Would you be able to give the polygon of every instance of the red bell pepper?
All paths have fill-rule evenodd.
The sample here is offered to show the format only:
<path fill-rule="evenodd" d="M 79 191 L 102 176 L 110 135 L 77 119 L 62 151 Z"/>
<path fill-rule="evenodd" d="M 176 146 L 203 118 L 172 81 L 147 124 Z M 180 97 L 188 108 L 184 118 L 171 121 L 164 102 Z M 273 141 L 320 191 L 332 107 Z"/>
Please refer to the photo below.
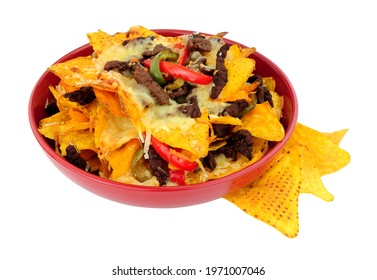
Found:
<path fill-rule="evenodd" d="M 164 143 L 161 142 L 155 138 L 156 137 L 151 136 L 151 144 L 155 150 L 159 155 L 162 158 L 166 161 L 172 164 L 179 169 L 189 171 L 193 171 L 197 168 L 198 164 L 195 162 L 190 161 L 182 157 L 179 157 L 176 153 L 172 153 L 170 147 Z"/>
<path fill-rule="evenodd" d="M 194 83 L 203 85 L 208 84 L 212 82 L 212 77 L 199 72 L 193 70 L 176 63 L 165 61 L 160 61 L 159 65 L 160 67 L 160 71 L 172 76 L 183 79 L 186 81 Z M 144 66 L 149 68 L 151 64 L 151 61 L 152 60 L 148 59 L 143 62 Z"/>
<path fill-rule="evenodd" d="M 185 185 L 185 174 L 184 170 L 169 170 L 169 177 L 170 181 L 171 181 L 178 184 L 179 185 Z"/>

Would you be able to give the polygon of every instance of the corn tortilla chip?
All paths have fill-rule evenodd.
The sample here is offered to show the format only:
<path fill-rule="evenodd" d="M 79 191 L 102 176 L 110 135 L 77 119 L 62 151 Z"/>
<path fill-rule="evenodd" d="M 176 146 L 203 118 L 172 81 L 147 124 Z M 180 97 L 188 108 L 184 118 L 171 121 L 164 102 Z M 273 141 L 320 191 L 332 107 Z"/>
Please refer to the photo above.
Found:
<path fill-rule="evenodd" d="M 56 75 L 67 85 L 73 86 L 78 88 L 86 86 L 89 86 L 91 81 L 97 81 L 98 70 L 91 56 L 87 56 L 85 57 L 79 57 L 63 62 L 52 65 L 49 69 L 51 71 Z"/>
<path fill-rule="evenodd" d="M 290 238 L 297 236 L 299 230 L 298 209 L 298 199 L 300 190 L 301 180 L 300 168 L 301 156 L 300 152 L 295 149 L 284 154 L 270 166 L 270 167 L 262 176 L 249 186 L 240 189 L 228 194 L 225 198 L 234 204 L 248 214 L 272 226 Z"/>
<path fill-rule="evenodd" d="M 243 123 L 243 126 L 237 127 L 236 130 L 243 129 L 249 130 L 252 135 L 256 137 L 271 141 L 280 141 L 284 138 L 285 132 L 284 128 L 276 116 L 274 111 L 271 107 L 268 102 L 265 102 L 261 104 L 256 104 L 253 110 L 243 116 L 241 119 Z"/>

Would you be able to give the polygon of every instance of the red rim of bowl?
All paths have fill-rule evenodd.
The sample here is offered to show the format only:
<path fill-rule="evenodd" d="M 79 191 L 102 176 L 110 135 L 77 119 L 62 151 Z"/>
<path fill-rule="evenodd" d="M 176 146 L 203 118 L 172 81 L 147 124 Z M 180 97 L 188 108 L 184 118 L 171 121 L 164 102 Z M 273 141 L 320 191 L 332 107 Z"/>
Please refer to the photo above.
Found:
<path fill-rule="evenodd" d="M 283 140 L 275 144 L 262 158 L 251 165 L 229 175 L 214 180 L 201 183 L 179 186 L 166 186 L 158 188 L 149 186 L 143 186 L 128 184 L 110 180 L 84 171 L 67 162 L 64 158 L 55 153 L 54 149 L 49 145 L 44 137 L 38 132 L 38 121 L 33 113 L 35 101 L 37 97 L 36 93 L 38 85 L 50 74 L 47 69 L 39 79 L 34 87 L 29 101 L 28 110 L 29 121 L 31 126 L 32 131 L 39 144 L 47 154 L 63 167 L 81 176 L 88 176 L 93 180 L 99 182 L 104 185 L 110 185 L 113 187 L 131 189 L 136 191 L 161 192 L 168 192 L 191 191 L 200 188 L 212 187 L 215 180 L 217 184 L 221 184 L 226 181 L 232 180 L 248 172 L 248 169 L 253 168 L 260 169 L 265 161 L 269 160 L 275 156 L 287 142 L 292 134 L 296 124 L 298 115 L 298 110 L 297 99 L 294 88 L 285 73 L 273 62 L 259 52 L 254 52 L 259 59 L 265 61 L 275 71 L 290 90 L 291 94 L 292 117 L 285 131 L 285 136 Z M 153 29 L 153 31 L 159 34 L 161 33 L 165 36 L 176 36 L 193 33 L 193 31 L 173 29 Z M 74 53 L 84 52 L 92 47 L 88 43 L 68 53 L 55 62 L 56 63 L 65 61 Z M 227 39 L 223 39 L 229 44 L 237 44 L 245 48 L 245 46 L 237 42 Z M 201 34 L 210 35 L 205 33 Z"/>

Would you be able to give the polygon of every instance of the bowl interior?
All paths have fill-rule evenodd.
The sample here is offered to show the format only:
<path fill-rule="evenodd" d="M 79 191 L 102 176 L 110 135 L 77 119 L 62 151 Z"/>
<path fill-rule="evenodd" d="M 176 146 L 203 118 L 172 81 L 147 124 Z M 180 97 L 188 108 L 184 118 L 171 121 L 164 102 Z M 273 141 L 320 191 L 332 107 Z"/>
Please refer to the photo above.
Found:
<path fill-rule="evenodd" d="M 276 91 L 285 98 L 283 112 L 283 117 L 282 122 L 286 131 L 286 137 L 280 142 L 275 144 L 266 154 L 262 159 L 244 169 L 222 178 L 204 183 L 184 186 L 172 187 L 155 188 L 125 184 L 108 180 L 86 172 L 72 165 L 55 153 L 53 142 L 45 138 L 38 132 L 38 127 L 39 121 L 47 116 L 45 109 L 46 100 L 52 96 L 48 88 L 49 86 L 58 84 L 59 78 L 50 72 L 46 71 L 37 82 L 32 92 L 29 102 L 29 120 L 32 131 L 41 147 L 53 163 L 67 176 L 81 186 L 97 194 L 109 199 L 128 204 L 141 206 L 162 207 L 173 207 L 189 205 L 205 202 L 224 196 L 232 188 L 236 185 L 245 184 L 240 178 L 252 172 L 261 172 L 266 166 L 277 154 L 286 143 L 293 131 L 297 120 L 298 111 L 296 95 L 294 89 L 289 80 L 282 70 L 274 63 L 266 57 L 258 52 L 256 52 L 250 56 L 256 61 L 257 68 L 255 73 L 266 77 L 270 76 L 274 78 L 276 82 Z M 93 50 L 89 43 L 76 49 L 56 61 L 61 62 L 80 56 L 84 56 L 92 54 Z M 171 30 L 159 29 L 154 31 L 165 36 L 176 36 L 184 34 L 192 33 L 192 31 L 182 30 Z M 228 44 L 233 44 L 237 42 L 231 40 L 225 39 Z M 245 47 L 243 44 L 237 43 L 238 45 Z M 244 178 L 251 178 L 249 175 Z M 158 197 L 155 193 L 159 193 Z"/>

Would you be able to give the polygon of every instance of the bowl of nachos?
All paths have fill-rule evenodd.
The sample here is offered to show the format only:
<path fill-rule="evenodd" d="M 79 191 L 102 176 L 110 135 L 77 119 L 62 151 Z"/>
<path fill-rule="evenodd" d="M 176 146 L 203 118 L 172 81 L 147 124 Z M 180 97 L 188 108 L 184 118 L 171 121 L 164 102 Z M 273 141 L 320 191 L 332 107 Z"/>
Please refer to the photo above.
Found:
<path fill-rule="evenodd" d="M 268 168 L 270 163 L 277 157 L 294 130 L 298 114 L 297 101 L 294 89 L 287 77 L 277 65 L 251 47 L 226 39 L 227 32 L 212 35 L 195 31 L 165 29 L 151 30 L 141 26 L 132 26 L 128 31 L 111 34 L 101 31 L 87 33 L 89 43 L 76 49 L 59 59 L 44 72 L 33 89 L 29 103 L 29 120 L 33 134 L 47 156 L 59 170 L 78 185 L 104 198 L 131 205 L 147 207 L 179 207 L 207 202 L 224 196 L 233 190 L 249 185 Z"/>

